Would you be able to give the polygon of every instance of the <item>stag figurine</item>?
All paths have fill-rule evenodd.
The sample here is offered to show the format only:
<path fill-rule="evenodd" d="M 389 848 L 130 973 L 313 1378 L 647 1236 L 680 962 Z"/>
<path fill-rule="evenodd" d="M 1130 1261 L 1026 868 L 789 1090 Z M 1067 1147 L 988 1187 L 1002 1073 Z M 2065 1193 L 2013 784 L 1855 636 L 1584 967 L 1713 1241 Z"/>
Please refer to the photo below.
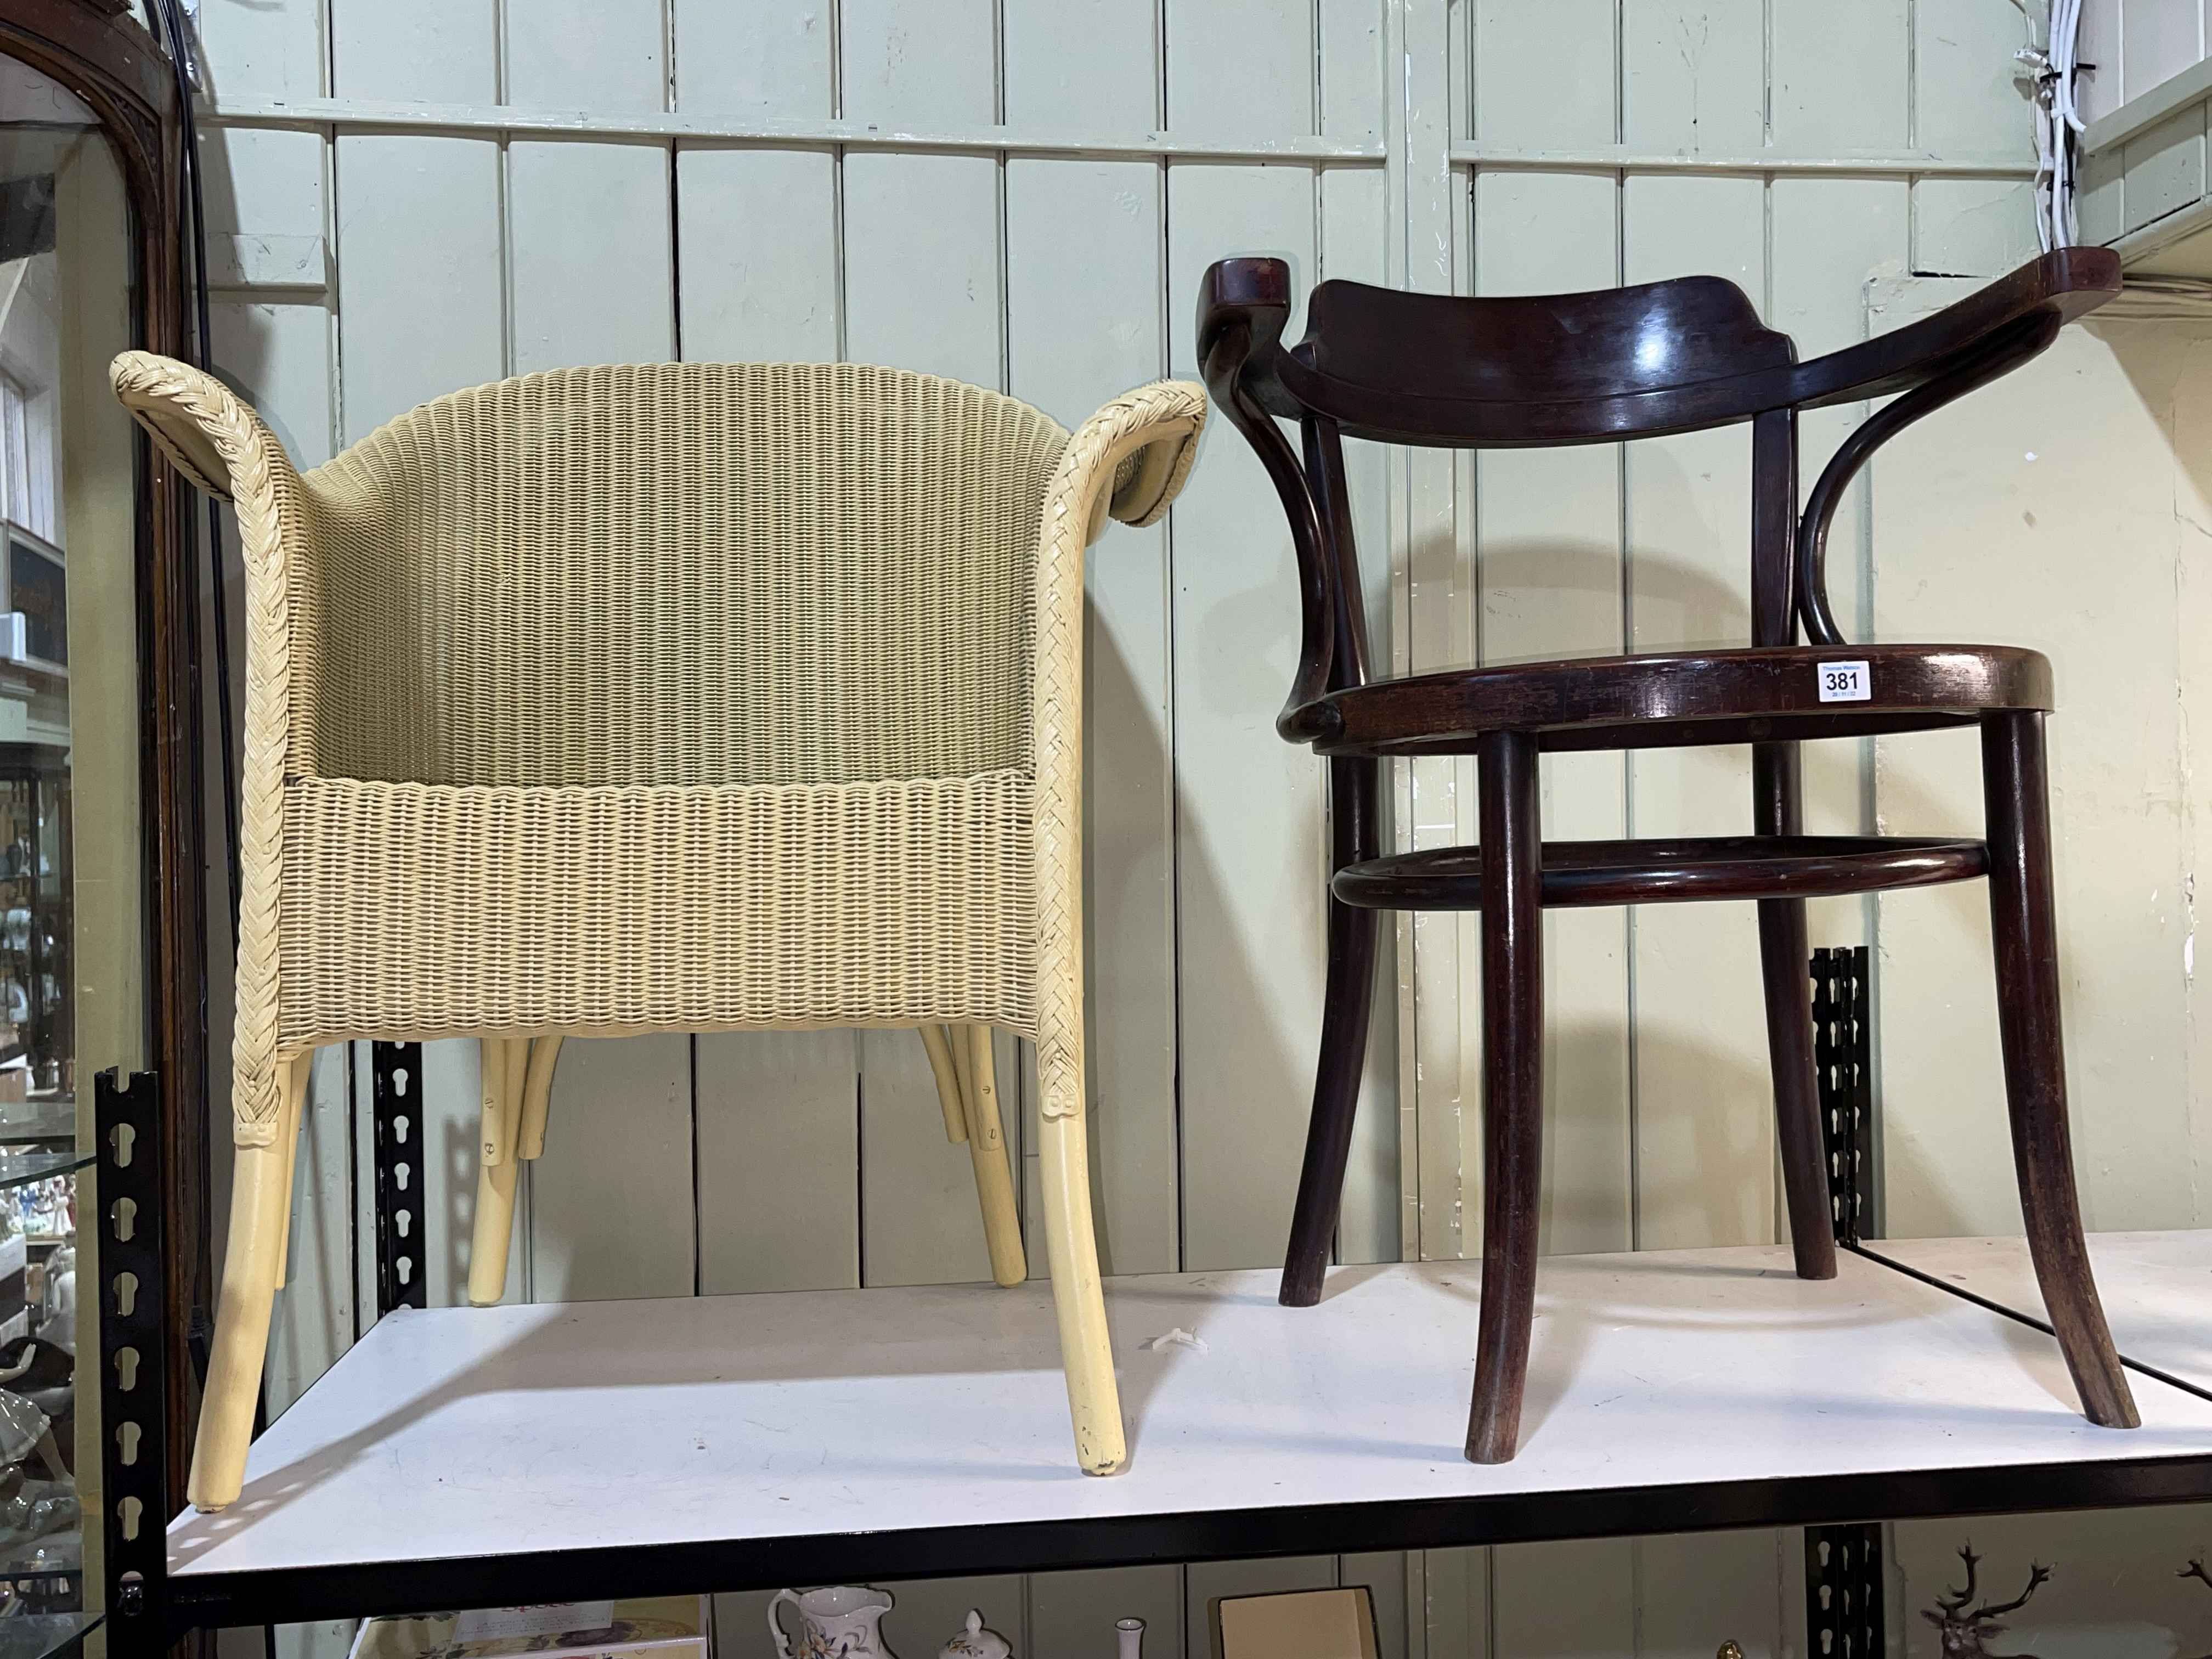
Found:
<path fill-rule="evenodd" d="M 2203 1559 L 2201 1555 L 2191 1559 L 2187 1566 L 2179 1571 L 2178 1577 L 2185 1579 L 2194 1578 L 2212 1588 L 2212 1572 L 2208 1572 Z M 2212 1659 L 2212 1654 L 2201 1656 L 2199 1659 Z"/>
<path fill-rule="evenodd" d="M 1966 1568 L 1965 1589 L 1936 1596 L 1936 1610 L 1923 1610 L 1923 1615 L 1940 1632 L 1940 1651 L 1944 1659 L 2001 1659 L 1990 1654 L 1985 1644 L 2002 1632 L 2005 1626 L 1995 1620 L 2024 1606 L 2052 1573 L 2050 1568 L 2033 1563 L 2026 1588 L 2015 1600 L 1968 1609 L 1977 1595 L 1978 1557 L 1968 1544 L 1959 1551 Z M 2037 1659 L 2033 1655 L 2003 1656 L 2002 1659 Z"/>

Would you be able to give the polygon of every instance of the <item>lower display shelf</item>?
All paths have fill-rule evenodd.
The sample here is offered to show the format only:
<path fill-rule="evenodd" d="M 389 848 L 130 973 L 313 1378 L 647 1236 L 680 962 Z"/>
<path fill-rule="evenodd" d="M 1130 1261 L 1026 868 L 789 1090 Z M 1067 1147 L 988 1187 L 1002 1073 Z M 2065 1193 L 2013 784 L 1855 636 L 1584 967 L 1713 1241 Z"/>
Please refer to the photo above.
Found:
<path fill-rule="evenodd" d="M 2089 1255 L 2118 1352 L 2130 1364 L 2182 1386 L 2212 1394 L 2212 1229 L 2090 1234 Z M 2041 1324 L 2047 1316 L 2024 1241 L 2018 1237 L 1869 1240 L 1863 1247 L 1869 1254 Z"/>
<path fill-rule="evenodd" d="M 1279 1308 L 1271 1270 L 1121 1279 L 1107 1290 L 1133 1461 L 1118 1478 L 1087 1479 L 1074 1469 L 1048 1285 L 950 1286 L 401 1312 L 383 1320 L 255 1443 L 241 1501 L 220 1515 L 183 1515 L 169 1528 L 170 1606 L 180 1622 L 221 1625 L 527 1601 L 1129 1563 L 2212 1498 L 2212 1400 L 2138 1376 L 2141 1430 L 2104 1431 L 2081 1419 L 2056 1346 L 2015 1322 L 1874 1261 L 1846 1255 L 1836 1282 L 1796 1279 L 1786 1248 L 1745 1248 L 1547 1260 L 1542 1268 L 1522 1449 L 1512 1463 L 1481 1468 L 1461 1459 L 1480 1281 L 1474 1262 L 1340 1267 L 1317 1308 Z"/>

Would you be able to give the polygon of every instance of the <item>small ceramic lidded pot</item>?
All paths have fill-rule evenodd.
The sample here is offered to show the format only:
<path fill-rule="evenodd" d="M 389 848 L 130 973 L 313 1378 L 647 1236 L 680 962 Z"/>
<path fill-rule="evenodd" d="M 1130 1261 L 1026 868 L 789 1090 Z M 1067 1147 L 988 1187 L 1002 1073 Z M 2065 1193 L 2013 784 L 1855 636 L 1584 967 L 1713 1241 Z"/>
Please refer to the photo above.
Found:
<path fill-rule="evenodd" d="M 1004 1637 L 983 1626 L 980 1610 L 972 1609 L 968 1613 L 965 1629 L 948 1641 L 939 1651 L 939 1659 L 1012 1659 L 1011 1645 Z"/>

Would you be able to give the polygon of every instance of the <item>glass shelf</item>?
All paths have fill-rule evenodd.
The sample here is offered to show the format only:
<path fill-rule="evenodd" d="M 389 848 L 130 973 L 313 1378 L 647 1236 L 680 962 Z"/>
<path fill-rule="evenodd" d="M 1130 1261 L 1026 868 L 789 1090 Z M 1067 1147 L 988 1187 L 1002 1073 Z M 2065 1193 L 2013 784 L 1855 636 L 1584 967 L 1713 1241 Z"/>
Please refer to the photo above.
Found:
<path fill-rule="evenodd" d="M 4 1190 L 37 1181 L 70 1174 L 90 1166 L 96 1159 L 96 1154 L 88 1152 L 10 1153 L 0 1151 L 0 1190 Z"/>
<path fill-rule="evenodd" d="M 82 1571 L 82 1543 L 80 1528 L 73 1526 L 34 1538 L 0 1546 L 0 1583 L 76 1574 Z"/>
<path fill-rule="evenodd" d="M 75 1141 L 76 1132 L 76 1106 L 73 1099 L 0 1104 L 0 1147 Z"/>
<path fill-rule="evenodd" d="M 102 1614 L 81 1613 L 40 1613 L 0 1616 L 0 1659 L 48 1659 L 68 1650 L 101 1621 Z"/>

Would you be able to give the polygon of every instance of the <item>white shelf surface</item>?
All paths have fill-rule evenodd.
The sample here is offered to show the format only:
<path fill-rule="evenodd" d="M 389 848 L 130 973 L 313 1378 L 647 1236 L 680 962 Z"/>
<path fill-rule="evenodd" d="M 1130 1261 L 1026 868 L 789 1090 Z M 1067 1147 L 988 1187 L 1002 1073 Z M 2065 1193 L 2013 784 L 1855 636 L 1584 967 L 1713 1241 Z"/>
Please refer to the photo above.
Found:
<path fill-rule="evenodd" d="M 2083 1421 L 2051 1340 L 1963 1299 L 1847 1254 L 1836 1282 L 1798 1281 L 1782 1247 L 1548 1259 L 1543 1265 L 1522 1453 L 1509 1465 L 1478 1468 L 1462 1460 L 1480 1280 L 1475 1262 L 1338 1268 L 1319 1307 L 1279 1308 L 1273 1270 L 1109 1280 L 1109 1302 L 1133 1455 L 1119 1478 L 1084 1478 L 1074 1468 L 1047 1285 L 928 1287 L 404 1312 L 382 1322 L 260 1438 L 240 1503 L 217 1516 L 180 1516 L 169 1530 L 172 1585 L 189 1595 L 192 1580 L 438 1559 L 984 1526 L 1754 1482 L 2212 1455 L 2212 1402 L 2139 1376 L 2144 1427 L 2117 1432 Z M 1206 1346 L 1146 1346 L 1179 1327 Z"/>
<path fill-rule="evenodd" d="M 2118 1351 L 2125 1358 L 2199 1389 L 2212 1390 L 2212 1230 L 2094 1233 L 2087 1239 L 2092 1267 Z M 2048 1322 L 2024 1238 L 1997 1237 L 1868 1241 L 1865 1249 L 2037 1321 Z"/>

